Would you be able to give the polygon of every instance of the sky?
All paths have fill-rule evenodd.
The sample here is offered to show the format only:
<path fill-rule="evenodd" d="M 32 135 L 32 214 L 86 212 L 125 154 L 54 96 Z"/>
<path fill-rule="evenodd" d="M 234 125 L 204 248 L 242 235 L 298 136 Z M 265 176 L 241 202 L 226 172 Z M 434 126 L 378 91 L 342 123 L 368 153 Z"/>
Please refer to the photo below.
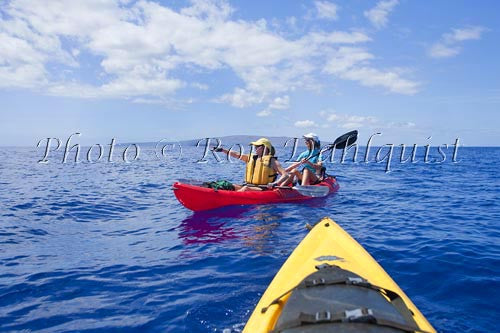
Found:
<path fill-rule="evenodd" d="M 289 1 L 281 0 L 225 1 L 37 0 L 5 0 L 0 2 L 0 146 L 35 146 L 42 138 L 53 137 L 65 140 L 74 132 L 82 133 L 76 141 L 85 144 L 108 144 L 113 137 L 119 142 L 154 142 L 162 139 L 177 140 L 244 134 L 248 135 L 297 137 L 309 132 L 317 133 L 322 140 L 329 141 L 350 130 L 358 129 L 362 145 L 373 133 L 381 133 L 371 144 L 453 144 L 457 137 L 464 146 L 500 146 L 500 13 L 500 1 L 419 1 L 415 0 L 349 1 Z"/>

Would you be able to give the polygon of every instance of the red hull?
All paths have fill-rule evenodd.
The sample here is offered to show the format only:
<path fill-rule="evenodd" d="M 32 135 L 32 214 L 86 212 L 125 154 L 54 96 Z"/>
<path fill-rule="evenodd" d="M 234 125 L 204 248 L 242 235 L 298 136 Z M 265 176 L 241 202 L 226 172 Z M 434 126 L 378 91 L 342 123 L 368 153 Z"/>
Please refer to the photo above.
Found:
<path fill-rule="evenodd" d="M 296 202 L 311 199 L 311 197 L 302 195 L 294 189 L 278 189 L 259 191 L 251 191 L 241 192 L 221 190 L 216 191 L 210 188 L 202 187 L 176 182 L 173 185 L 175 195 L 181 204 L 190 210 L 197 211 L 209 210 L 226 206 L 237 205 L 253 205 L 258 204 L 281 203 Z M 331 194 L 339 189 L 338 183 L 334 177 L 329 177 L 316 186 L 328 186 Z"/>

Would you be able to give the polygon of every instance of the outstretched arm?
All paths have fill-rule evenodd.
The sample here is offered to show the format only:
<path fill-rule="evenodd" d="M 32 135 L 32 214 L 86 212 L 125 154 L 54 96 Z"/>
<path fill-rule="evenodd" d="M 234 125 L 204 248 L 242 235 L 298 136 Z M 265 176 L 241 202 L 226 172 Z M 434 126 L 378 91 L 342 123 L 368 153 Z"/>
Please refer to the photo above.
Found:
<path fill-rule="evenodd" d="M 230 156 L 241 160 L 246 163 L 249 161 L 249 155 L 242 154 L 240 155 L 239 153 L 232 151 L 230 151 L 224 148 L 218 148 L 213 150 L 217 152 L 222 152 L 229 155 Z"/>

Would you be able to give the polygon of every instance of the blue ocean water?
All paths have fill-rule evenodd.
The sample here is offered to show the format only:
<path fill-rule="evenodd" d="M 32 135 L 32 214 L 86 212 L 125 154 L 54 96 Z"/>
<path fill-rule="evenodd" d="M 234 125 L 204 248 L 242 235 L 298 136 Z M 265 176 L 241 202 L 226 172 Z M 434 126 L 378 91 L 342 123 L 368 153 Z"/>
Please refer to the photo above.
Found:
<path fill-rule="evenodd" d="M 124 164 L 118 146 L 113 163 L 61 163 L 62 154 L 52 155 L 48 164 L 37 164 L 44 152 L 30 148 L 0 148 L 0 332 L 86 332 L 109 331 L 132 332 L 240 332 L 254 307 L 277 271 L 306 233 L 305 224 L 317 222 L 322 216 L 329 216 L 342 226 L 372 254 L 440 332 L 492 332 L 497 330 L 496 318 L 500 313 L 500 183 L 497 164 L 500 160 L 500 148 L 459 148 L 456 164 L 448 158 L 444 163 L 423 163 L 423 150 L 418 154 L 419 162 L 402 164 L 394 160 L 391 173 L 385 173 L 383 163 L 328 163 L 329 172 L 338 176 L 341 188 L 337 194 L 305 204 L 286 204 L 228 208 L 195 215 L 178 203 L 171 189 L 172 182 L 180 178 L 211 180 L 221 178 L 238 181 L 243 177 L 243 163 L 218 163 L 209 155 L 206 163 L 195 163 L 202 155 L 202 148 L 185 147 L 181 156 L 156 159 L 153 147 L 143 147 L 139 160 Z"/>

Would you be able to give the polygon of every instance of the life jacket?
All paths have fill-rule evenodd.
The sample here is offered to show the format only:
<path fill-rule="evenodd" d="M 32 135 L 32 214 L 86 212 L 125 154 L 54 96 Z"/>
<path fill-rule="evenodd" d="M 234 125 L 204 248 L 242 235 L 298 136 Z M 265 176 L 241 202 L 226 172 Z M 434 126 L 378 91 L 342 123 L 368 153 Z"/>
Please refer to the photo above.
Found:
<path fill-rule="evenodd" d="M 272 158 L 277 158 L 272 155 L 267 155 L 260 157 L 254 155 L 249 157 L 249 161 L 247 162 L 246 169 L 245 183 L 255 185 L 265 185 L 272 182 L 276 179 L 277 174 L 271 166 L 271 162 Z"/>

